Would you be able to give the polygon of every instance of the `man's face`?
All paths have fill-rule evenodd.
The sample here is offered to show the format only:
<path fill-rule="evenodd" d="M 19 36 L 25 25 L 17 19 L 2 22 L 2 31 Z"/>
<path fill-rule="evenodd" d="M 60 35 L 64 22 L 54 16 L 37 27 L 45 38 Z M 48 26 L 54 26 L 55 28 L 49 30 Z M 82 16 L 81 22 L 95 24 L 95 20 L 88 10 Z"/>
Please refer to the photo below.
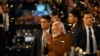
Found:
<path fill-rule="evenodd" d="M 5 12 L 5 13 L 9 11 L 9 9 L 7 5 L 3 5 L 5 6 L 2 6 L 3 12 Z"/>
<path fill-rule="evenodd" d="M 48 29 L 50 26 L 50 22 L 47 20 L 43 18 L 40 19 L 41 27 L 43 29 Z"/>
<path fill-rule="evenodd" d="M 69 13 L 68 16 L 68 22 L 71 24 L 75 23 L 75 16 L 74 18 L 73 14 Z"/>
<path fill-rule="evenodd" d="M 54 15 L 51 17 L 51 21 L 54 22 L 59 21 L 59 16 L 58 15 Z"/>
<path fill-rule="evenodd" d="M 91 25 L 93 22 L 93 18 L 92 14 L 85 14 L 83 18 L 83 20 L 84 24 L 89 25 Z"/>
<path fill-rule="evenodd" d="M 58 25 L 52 25 L 52 37 L 57 37 L 61 34 L 61 30 L 59 26 L 58 28 Z"/>

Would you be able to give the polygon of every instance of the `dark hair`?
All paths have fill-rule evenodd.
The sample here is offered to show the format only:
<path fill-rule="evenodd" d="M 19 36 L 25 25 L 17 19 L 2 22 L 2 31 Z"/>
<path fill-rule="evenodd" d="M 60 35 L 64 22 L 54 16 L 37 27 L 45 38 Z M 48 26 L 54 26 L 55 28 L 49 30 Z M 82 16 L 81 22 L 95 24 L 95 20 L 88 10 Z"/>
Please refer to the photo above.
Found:
<path fill-rule="evenodd" d="M 69 13 L 73 14 L 73 16 L 77 17 L 79 21 L 81 19 L 81 15 L 79 11 L 77 9 L 73 9 L 68 12 Z"/>
<path fill-rule="evenodd" d="M 74 8 L 74 9 L 71 10 L 67 13 L 71 13 L 73 16 L 77 17 L 78 21 L 77 23 L 80 25 L 82 24 L 82 21 L 81 14 L 78 10 Z"/>
<path fill-rule="evenodd" d="M 58 15 L 60 18 L 60 14 L 57 10 L 53 10 L 51 15 L 53 16 Z"/>
<path fill-rule="evenodd" d="M 88 10 L 83 11 L 81 14 L 82 19 L 83 18 L 85 14 L 92 14 L 92 12 Z"/>
<path fill-rule="evenodd" d="M 51 17 L 48 15 L 44 15 L 40 17 L 43 18 L 49 21 L 51 21 Z"/>

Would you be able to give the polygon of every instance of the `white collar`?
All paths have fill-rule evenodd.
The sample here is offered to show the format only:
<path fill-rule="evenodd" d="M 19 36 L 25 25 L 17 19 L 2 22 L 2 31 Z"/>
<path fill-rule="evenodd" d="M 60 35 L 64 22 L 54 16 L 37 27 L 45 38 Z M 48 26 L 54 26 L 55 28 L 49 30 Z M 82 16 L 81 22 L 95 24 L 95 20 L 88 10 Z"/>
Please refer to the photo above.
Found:
<path fill-rule="evenodd" d="M 85 24 L 85 28 L 87 28 L 85 29 L 92 28 L 92 25 L 89 27 Z"/>

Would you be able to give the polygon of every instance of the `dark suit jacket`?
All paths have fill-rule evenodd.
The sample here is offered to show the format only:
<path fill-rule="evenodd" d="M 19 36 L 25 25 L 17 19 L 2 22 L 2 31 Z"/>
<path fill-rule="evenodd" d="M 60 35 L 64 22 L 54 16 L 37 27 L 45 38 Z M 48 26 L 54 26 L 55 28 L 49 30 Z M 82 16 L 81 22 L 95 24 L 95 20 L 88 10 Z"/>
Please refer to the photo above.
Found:
<path fill-rule="evenodd" d="M 75 28 L 72 32 L 73 44 L 73 46 L 82 48 L 84 52 L 85 50 L 86 52 L 86 45 L 87 41 L 85 40 L 87 40 L 86 35 L 87 37 L 86 32 L 86 30 L 84 25 L 80 26 L 79 26 Z M 99 48 L 100 42 L 100 28 L 96 26 L 92 26 L 94 30 L 94 32 L 96 39 L 97 45 Z"/>
<path fill-rule="evenodd" d="M 76 27 L 81 25 L 82 24 L 76 23 L 73 28 L 73 25 L 70 26 L 70 25 L 64 23 L 64 27 L 65 27 L 67 33 L 70 34 L 71 34 L 71 33 L 75 28 Z"/>
<path fill-rule="evenodd" d="M 10 19 L 12 18 L 12 14 L 11 16 L 9 12 L 8 14 L 9 18 L 9 30 L 10 32 L 15 31 L 15 19 Z M 0 24 L 3 24 L 3 14 L 0 14 Z"/>
<path fill-rule="evenodd" d="M 3 17 L 1 13 L 0 15 L 0 24 L 4 23 L 3 22 Z"/>
<path fill-rule="evenodd" d="M 32 49 L 32 51 L 31 56 L 41 56 L 41 52 L 42 54 L 41 49 L 42 37 L 42 35 L 43 33 L 41 29 L 39 30 L 35 33 L 35 38 L 33 42 Z"/>
<path fill-rule="evenodd" d="M 0 27 L 0 50 L 1 50 L 5 47 L 6 43 L 5 45 L 5 39 L 3 35 L 4 35 L 4 28 L 2 27 Z M 4 24 L 3 23 L 3 17 L 1 13 L 0 15 L 0 25 Z"/>
<path fill-rule="evenodd" d="M 0 39 L 1 37 L 0 43 L 1 41 L 0 47 L 1 45 L 5 46 L 4 42 L 5 43 L 4 41 L 8 40 L 6 41 L 8 41 L 7 45 L 13 45 L 11 44 L 12 42 L 12 38 L 14 37 L 15 31 L 15 26 L 14 21 L 11 20 L 11 18 L 10 14 L 8 14 L 9 18 L 9 30 L 6 32 L 5 32 L 3 27 L 0 27 Z M 4 23 L 3 18 L 3 14 L 0 14 L 0 25 Z"/>

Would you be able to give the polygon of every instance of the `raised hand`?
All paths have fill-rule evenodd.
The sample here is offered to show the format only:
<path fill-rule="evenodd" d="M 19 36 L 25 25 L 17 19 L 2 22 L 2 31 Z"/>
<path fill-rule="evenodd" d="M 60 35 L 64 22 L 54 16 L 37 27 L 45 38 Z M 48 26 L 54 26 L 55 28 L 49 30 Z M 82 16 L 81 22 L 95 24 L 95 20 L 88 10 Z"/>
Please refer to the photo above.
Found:
<path fill-rule="evenodd" d="M 44 35 L 46 43 L 49 44 L 51 43 L 51 34 L 50 34 L 47 32 L 46 31 Z"/>

